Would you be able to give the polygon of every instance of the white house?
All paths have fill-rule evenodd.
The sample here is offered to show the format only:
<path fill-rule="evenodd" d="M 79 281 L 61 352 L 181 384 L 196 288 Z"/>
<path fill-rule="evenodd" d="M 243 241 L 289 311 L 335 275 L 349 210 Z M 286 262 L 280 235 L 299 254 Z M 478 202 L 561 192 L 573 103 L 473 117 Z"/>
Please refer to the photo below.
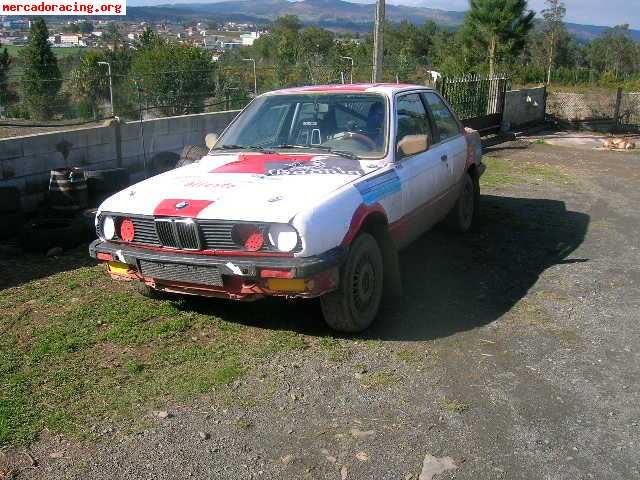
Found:
<path fill-rule="evenodd" d="M 245 46 L 252 46 L 255 41 L 256 40 L 261 36 L 261 32 L 248 32 L 250 33 L 241 34 L 240 36 L 242 45 Z"/>

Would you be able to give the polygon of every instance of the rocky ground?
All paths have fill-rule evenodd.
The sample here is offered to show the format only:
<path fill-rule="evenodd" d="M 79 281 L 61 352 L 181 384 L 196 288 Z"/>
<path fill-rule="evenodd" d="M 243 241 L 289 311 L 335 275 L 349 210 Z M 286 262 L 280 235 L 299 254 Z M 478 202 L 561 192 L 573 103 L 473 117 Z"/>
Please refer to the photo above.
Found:
<path fill-rule="evenodd" d="M 133 417 L 108 418 L 92 425 L 90 435 L 73 434 L 47 427 L 33 443 L 6 448 L 0 459 L 0 477 L 27 479 L 301 478 L 330 479 L 640 479 L 640 156 L 520 142 L 493 147 L 487 154 L 491 172 L 483 182 L 482 223 L 478 231 L 460 238 L 438 229 L 426 235 L 401 255 L 405 294 L 394 310 L 385 313 L 365 336 L 336 338 L 323 326 L 316 304 L 270 302 L 225 306 L 223 314 L 245 331 L 287 335 L 302 340 L 296 348 L 276 349 L 230 383 L 185 398 L 168 395 L 141 402 Z M 181 308 L 207 316 L 219 308 L 209 302 L 194 301 Z M 10 287 L 25 281 L 17 277 Z"/>

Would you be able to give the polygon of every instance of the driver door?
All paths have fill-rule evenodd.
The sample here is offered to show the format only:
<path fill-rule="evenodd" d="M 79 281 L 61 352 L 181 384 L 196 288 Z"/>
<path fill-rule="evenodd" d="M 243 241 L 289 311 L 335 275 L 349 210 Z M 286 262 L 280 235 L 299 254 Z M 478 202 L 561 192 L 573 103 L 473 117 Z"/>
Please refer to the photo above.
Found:
<path fill-rule="evenodd" d="M 419 93 L 409 93 L 396 96 L 396 170 L 403 186 L 403 245 L 410 243 L 439 220 L 438 201 L 447 185 L 448 171 L 444 162 L 441 158 L 444 154 L 440 146 L 434 146 L 434 130 L 422 99 Z"/>

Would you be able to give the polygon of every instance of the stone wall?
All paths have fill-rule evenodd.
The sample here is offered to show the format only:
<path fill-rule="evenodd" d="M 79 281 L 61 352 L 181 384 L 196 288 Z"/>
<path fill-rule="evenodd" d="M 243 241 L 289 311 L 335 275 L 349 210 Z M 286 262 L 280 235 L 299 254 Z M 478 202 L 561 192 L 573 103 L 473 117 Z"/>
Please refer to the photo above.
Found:
<path fill-rule="evenodd" d="M 508 130 L 534 124 L 543 122 L 545 118 L 545 108 L 546 104 L 545 99 L 546 91 L 545 87 L 533 88 L 507 91 L 506 95 L 503 122 L 503 129 Z"/>
<path fill-rule="evenodd" d="M 132 183 L 143 177 L 145 164 L 149 170 L 167 152 L 179 153 L 188 144 L 204 145 L 204 137 L 209 133 L 220 133 L 237 115 L 238 111 L 227 111 L 147 120 L 140 122 L 123 123 L 113 122 L 109 125 L 62 132 L 46 133 L 4 139 L 0 140 L 0 186 L 17 186 L 22 193 L 23 210 L 34 211 L 48 190 L 50 170 L 60 168 L 76 166 L 94 169 L 124 167 L 130 171 Z"/>

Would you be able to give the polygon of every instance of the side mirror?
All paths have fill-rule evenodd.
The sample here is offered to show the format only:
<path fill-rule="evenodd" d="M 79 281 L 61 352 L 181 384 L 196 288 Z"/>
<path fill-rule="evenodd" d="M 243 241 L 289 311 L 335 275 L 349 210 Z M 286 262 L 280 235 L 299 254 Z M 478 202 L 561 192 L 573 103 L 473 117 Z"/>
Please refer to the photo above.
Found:
<path fill-rule="evenodd" d="M 206 135 L 205 140 L 206 145 L 210 150 L 214 147 L 217 142 L 219 137 L 216 133 L 211 133 Z"/>
<path fill-rule="evenodd" d="M 410 156 L 424 151 L 428 150 L 429 146 L 429 139 L 428 135 L 405 135 L 398 143 L 398 153 L 400 153 L 402 157 Z"/>

